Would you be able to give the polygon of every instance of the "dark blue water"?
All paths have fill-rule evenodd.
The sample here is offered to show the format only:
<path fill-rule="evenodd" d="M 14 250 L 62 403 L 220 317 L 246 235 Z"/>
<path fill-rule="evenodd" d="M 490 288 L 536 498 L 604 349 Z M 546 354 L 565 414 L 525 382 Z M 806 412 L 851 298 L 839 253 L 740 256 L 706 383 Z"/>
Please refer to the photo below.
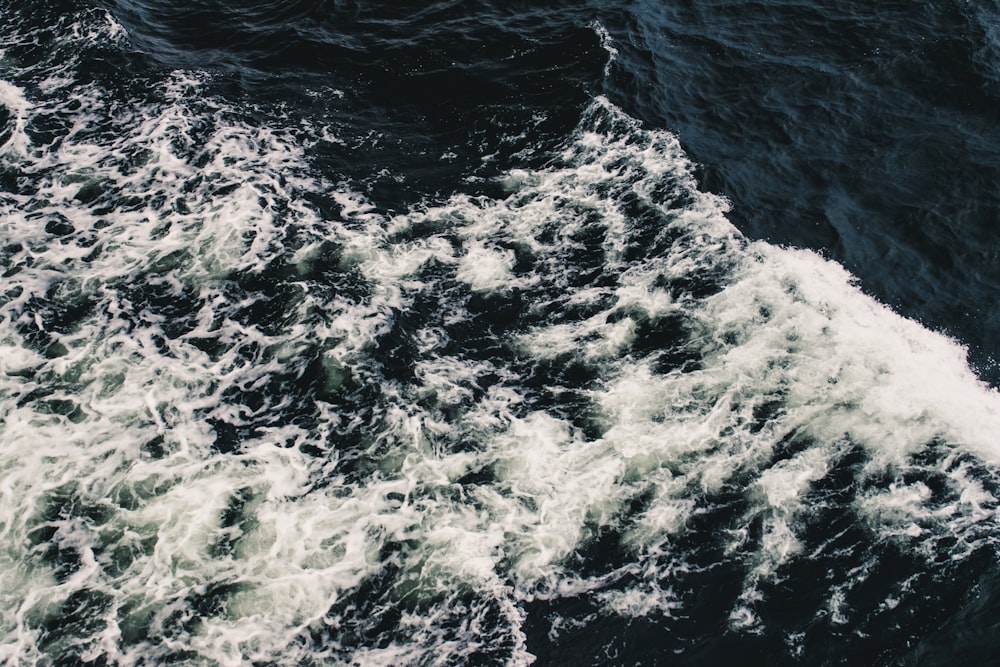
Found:
<path fill-rule="evenodd" d="M 628 62 L 614 88 L 645 121 L 677 131 L 693 158 L 702 164 L 702 185 L 737 202 L 731 217 L 746 233 L 778 243 L 817 248 L 846 266 L 882 301 L 964 341 L 980 374 L 995 384 L 994 342 L 997 338 L 996 225 L 998 208 L 996 103 L 1000 84 L 995 3 L 948 2 L 915 7 L 908 3 L 829 3 L 765 2 L 666 7 L 638 5 L 622 24 L 621 50 Z"/>
<path fill-rule="evenodd" d="M 376 203 L 391 207 L 435 193 L 446 197 L 468 172 L 482 173 L 480 158 L 494 155 L 496 168 L 508 167 L 510 154 L 541 151 L 574 127 L 579 108 L 600 92 L 648 125 L 673 131 L 700 167 L 701 186 L 737 202 L 731 218 L 750 237 L 820 250 L 859 276 L 866 290 L 891 306 L 965 342 L 982 377 L 996 384 L 992 345 L 997 336 L 995 226 L 998 200 L 996 106 L 998 87 L 997 8 L 990 2 L 911 6 L 763 2 L 698 5 L 649 3 L 597 7 L 456 5 L 422 7 L 303 3 L 169 8 L 132 2 L 113 9 L 130 28 L 131 43 L 154 68 L 204 67 L 255 104 L 286 104 L 335 122 L 345 132 L 386 134 L 380 145 L 330 159 L 329 168 L 373 181 L 370 172 L 390 168 L 405 184 L 369 183 Z M 304 89 L 320 81 L 344 88 L 346 101 L 333 105 L 301 100 Z M 606 56 L 590 26 L 596 19 L 608 32 L 619 55 L 605 72 Z M 448 166 L 426 164 L 440 148 L 457 153 Z"/>
<path fill-rule="evenodd" d="M 345 2 L 0 2 L 0 460 L 0 663 L 54 665 L 254 664 L 711 665 L 943 665 L 994 661 L 1000 588 L 1000 394 L 1000 262 L 1000 8 L 992 1 L 863 4 L 859 2 L 381 3 Z"/>

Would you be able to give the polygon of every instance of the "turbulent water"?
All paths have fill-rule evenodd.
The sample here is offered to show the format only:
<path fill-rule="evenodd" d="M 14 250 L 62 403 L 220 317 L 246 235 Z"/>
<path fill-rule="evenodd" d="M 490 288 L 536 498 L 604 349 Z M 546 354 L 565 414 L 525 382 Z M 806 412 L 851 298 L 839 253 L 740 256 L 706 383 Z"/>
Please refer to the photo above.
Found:
<path fill-rule="evenodd" d="M 1000 595 L 1000 395 L 997 390 L 1000 176 L 1000 8 L 990 0 L 940 3 L 770 2 L 462 3 L 64 1 L 0 3 L 0 663 L 12 665 L 720 665 L 941 665 L 994 658 Z"/>

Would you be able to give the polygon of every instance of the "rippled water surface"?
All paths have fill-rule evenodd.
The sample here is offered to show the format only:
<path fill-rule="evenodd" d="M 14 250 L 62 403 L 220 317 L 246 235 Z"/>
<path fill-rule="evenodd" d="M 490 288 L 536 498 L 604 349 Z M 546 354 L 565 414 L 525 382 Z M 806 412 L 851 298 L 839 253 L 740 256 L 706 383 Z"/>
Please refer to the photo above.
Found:
<path fill-rule="evenodd" d="M 984 664 L 996 653 L 1000 487 L 996 221 L 1000 208 L 999 9 L 993 2 L 895 3 L 599 3 L 125 2 L 0 3 L 0 663 L 16 665 L 483 665 L 952 664 L 958 659 Z"/>

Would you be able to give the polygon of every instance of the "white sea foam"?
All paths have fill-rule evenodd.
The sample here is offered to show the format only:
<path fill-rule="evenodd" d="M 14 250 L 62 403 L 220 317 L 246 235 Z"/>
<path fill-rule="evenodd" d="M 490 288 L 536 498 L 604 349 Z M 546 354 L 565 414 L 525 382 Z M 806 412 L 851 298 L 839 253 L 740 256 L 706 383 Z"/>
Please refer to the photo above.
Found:
<path fill-rule="evenodd" d="M 664 617 L 685 613 L 673 576 L 687 567 L 683 543 L 718 503 L 733 502 L 737 517 L 714 535 L 745 580 L 729 611 L 731 627 L 756 632 L 765 587 L 806 556 L 826 553 L 806 527 L 817 508 L 810 493 L 854 452 L 864 461 L 849 472 L 859 492 L 843 507 L 871 537 L 930 551 L 944 533 L 962 538 L 950 555 L 961 560 L 997 520 L 997 498 L 975 470 L 997 463 L 1000 399 L 969 372 L 961 346 L 891 312 L 860 292 L 846 271 L 813 253 L 745 241 L 726 219 L 727 202 L 697 191 L 688 162 L 672 134 L 646 131 L 603 98 L 593 102 L 558 163 L 507 175 L 505 200 L 463 196 L 386 219 L 361 197 L 312 173 L 302 139 L 287 129 L 248 124 L 222 102 L 204 97 L 199 79 L 177 72 L 155 91 L 156 103 L 109 103 L 95 87 L 73 87 L 61 69 L 46 84 L 72 93 L 29 104 L 31 93 L 4 83 L 0 100 L 16 120 L 38 112 L 67 120 L 61 140 L 39 147 L 8 139 L 2 160 L 22 160 L 30 191 L 0 199 L 0 226 L 10 271 L 0 312 L 0 620 L 0 657 L 14 665 L 60 654 L 127 664 L 184 659 L 207 664 L 275 663 L 454 664 L 487 652 L 506 665 L 531 663 L 525 630 L 528 603 L 583 597 L 604 615 Z M 863 569 L 830 587 L 823 612 L 838 622 L 850 612 L 843 600 Z M 604 564 L 589 550 L 610 534 L 626 563 Z M 955 493 L 941 501 L 926 480 L 904 478 L 907 472 L 939 476 Z M 304 194 L 332 197 L 341 210 L 323 217 Z M 928 463 L 915 458 L 940 445 L 952 453 Z"/>
<path fill-rule="evenodd" d="M 26 98 L 22 89 L 6 81 L 0 80 L 0 103 L 11 117 L 9 133 L 0 147 L 0 154 L 13 155 L 22 155 L 27 152 L 30 141 L 25 131 L 26 124 L 31 106 Z"/>
<path fill-rule="evenodd" d="M 514 260 L 513 251 L 493 249 L 476 244 L 469 247 L 466 254 L 462 257 L 456 277 L 478 291 L 485 291 L 510 288 L 513 277 L 511 271 Z"/>
<path fill-rule="evenodd" d="M 590 26 L 598 36 L 601 46 L 608 53 L 608 58 L 604 68 L 604 76 L 607 78 L 615 61 L 617 60 L 619 53 L 616 47 L 614 46 L 612 37 L 603 24 L 598 21 L 594 21 Z"/>

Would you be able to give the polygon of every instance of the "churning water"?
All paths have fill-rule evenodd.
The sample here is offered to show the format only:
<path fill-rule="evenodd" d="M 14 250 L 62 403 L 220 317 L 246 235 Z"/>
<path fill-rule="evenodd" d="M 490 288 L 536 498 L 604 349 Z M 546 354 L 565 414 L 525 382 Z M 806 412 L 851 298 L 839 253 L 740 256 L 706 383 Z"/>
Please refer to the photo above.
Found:
<path fill-rule="evenodd" d="M 997 10 L 988 2 L 874 11 L 844 3 L 824 10 L 788 2 L 597 6 L 518 6 L 448 2 L 408 8 L 356 2 L 120 2 L 0 3 L 0 270 L 0 660 L 9 665 L 480 665 L 837 664 L 936 664 L 994 656 L 1000 538 L 1000 397 L 994 389 L 997 191 Z M 904 34 L 948 48 L 875 53 Z M 923 63 L 929 92 L 892 74 Z M 934 77 L 947 73 L 963 82 L 950 93 Z M 879 111 L 877 97 L 899 97 L 892 111 Z M 863 36 L 870 50 L 849 55 Z"/>

